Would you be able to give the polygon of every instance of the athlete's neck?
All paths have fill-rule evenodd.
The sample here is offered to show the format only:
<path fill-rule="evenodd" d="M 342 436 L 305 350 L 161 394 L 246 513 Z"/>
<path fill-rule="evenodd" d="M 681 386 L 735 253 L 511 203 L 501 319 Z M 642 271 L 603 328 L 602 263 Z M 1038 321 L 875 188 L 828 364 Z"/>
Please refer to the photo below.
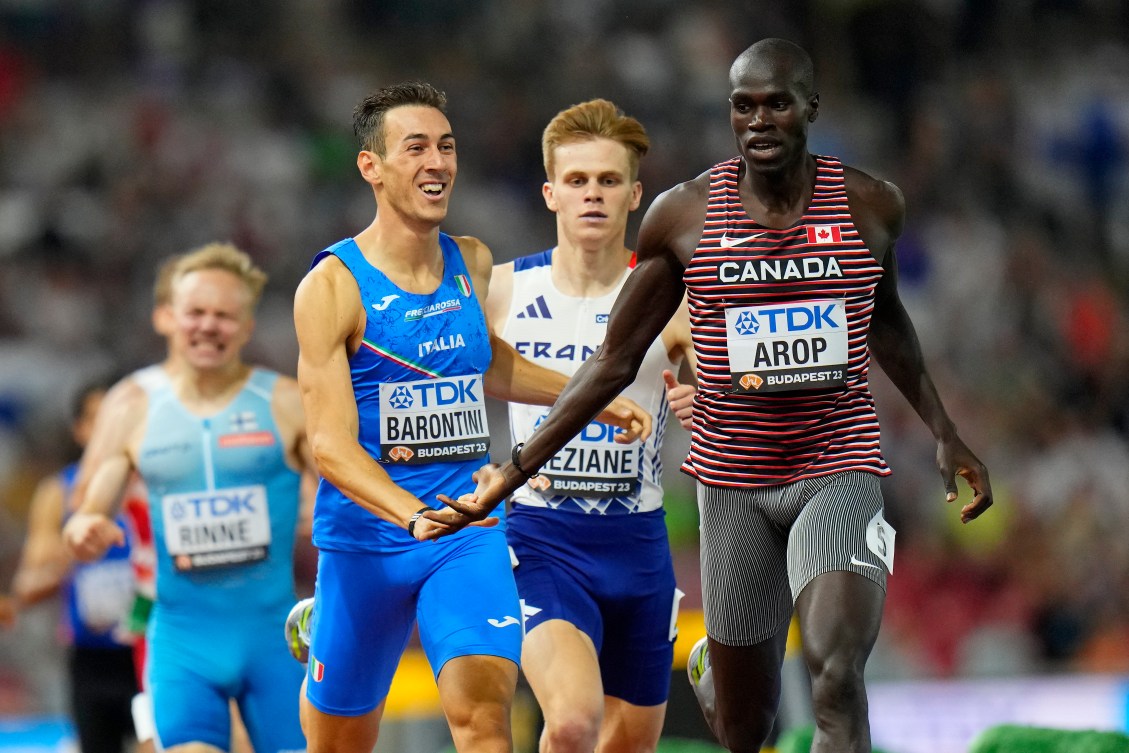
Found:
<path fill-rule="evenodd" d="M 785 228 L 795 223 L 807 210 L 813 196 L 817 169 L 814 157 L 806 153 L 794 163 L 772 172 L 758 172 L 750 168 L 743 160 L 739 177 L 739 193 L 747 214 L 753 219 L 766 227 Z"/>
<path fill-rule="evenodd" d="M 253 367 L 239 361 L 220 368 L 204 370 L 193 368 L 184 364 L 178 368 L 171 360 L 167 365 L 169 378 L 174 392 L 186 409 L 195 414 L 207 416 L 222 410 L 243 387 Z"/>
<path fill-rule="evenodd" d="M 552 281 L 560 292 L 573 297 L 596 298 L 605 295 L 615 289 L 622 277 L 631 257 L 631 251 L 624 247 L 622 236 L 615 245 L 598 248 L 586 249 L 571 243 L 561 235 L 552 256 Z"/>
<path fill-rule="evenodd" d="M 386 275 L 392 282 L 405 291 L 416 293 L 428 293 L 433 291 L 442 279 L 443 271 L 443 258 L 439 240 L 439 229 L 437 225 L 414 225 L 404 222 L 394 212 L 379 215 L 366 229 L 355 235 L 354 239 L 367 261 Z"/>

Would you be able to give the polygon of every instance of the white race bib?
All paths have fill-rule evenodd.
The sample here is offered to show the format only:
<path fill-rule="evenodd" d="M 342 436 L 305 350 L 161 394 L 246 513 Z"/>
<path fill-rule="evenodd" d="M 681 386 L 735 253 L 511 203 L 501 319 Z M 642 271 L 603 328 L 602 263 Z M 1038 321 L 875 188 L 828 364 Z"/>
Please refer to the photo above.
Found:
<path fill-rule="evenodd" d="M 845 383 L 848 361 L 848 333 L 844 299 L 830 299 L 730 308 L 726 309 L 726 334 L 733 390 L 739 393 L 762 393 L 841 386 Z"/>
<path fill-rule="evenodd" d="M 638 441 L 626 445 L 616 443 L 613 438 L 622 431 L 616 427 L 592 421 L 540 469 L 539 476 L 527 480 L 530 487 L 544 494 L 588 498 L 610 498 L 636 495 L 639 488 L 639 465 L 642 446 Z"/>
<path fill-rule="evenodd" d="M 271 539 L 270 519 L 265 487 L 261 485 L 164 495 L 162 505 L 166 548 L 172 556 L 176 569 L 183 571 L 209 567 L 250 563 L 266 559 Z"/>
<path fill-rule="evenodd" d="M 481 374 L 456 377 L 381 384 L 379 390 L 380 418 L 380 461 L 388 463 L 415 464 L 443 461 L 462 461 L 487 457 L 490 441 Z"/>

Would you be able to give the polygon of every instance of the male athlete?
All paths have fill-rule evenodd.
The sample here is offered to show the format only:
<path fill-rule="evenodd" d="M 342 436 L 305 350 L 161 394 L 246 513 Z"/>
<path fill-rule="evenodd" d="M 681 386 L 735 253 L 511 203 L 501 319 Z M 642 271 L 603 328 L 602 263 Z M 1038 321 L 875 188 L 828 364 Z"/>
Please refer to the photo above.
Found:
<path fill-rule="evenodd" d="M 313 464 L 305 439 L 302 406 L 295 380 L 244 363 L 240 355 L 254 328 L 253 312 L 267 278 L 244 253 L 229 244 L 214 243 L 179 257 L 156 284 L 169 284 L 169 305 L 157 307 L 158 329 L 168 340 L 168 360 L 128 376 L 109 393 L 84 458 L 76 493 L 81 505 L 63 531 L 70 548 L 81 559 L 93 559 L 122 538 L 109 516 L 130 474 L 136 470 L 149 490 L 157 562 L 156 601 L 148 629 L 147 689 L 151 697 L 159 748 L 187 753 L 228 749 L 231 738 L 230 698 L 236 701 L 256 753 L 275 753 L 305 749 L 295 697 L 303 677 L 279 641 L 264 640 L 284 617 L 294 597 L 292 560 L 299 509 L 299 475 Z"/>
<path fill-rule="evenodd" d="M 813 750 L 858 753 L 871 749 L 863 668 L 878 633 L 888 573 L 893 570 L 894 532 L 885 521 L 878 478 L 889 473 L 879 448 L 879 428 L 866 376 L 872 355 L 932 431 L 948 501 L 957 499 L 956 474 L 965 478 L 975 495 L 960 511 L 962 522 L 972 521 L 993 503 L 987 470 L 959 437 L 927 372 L 914 328 L 899 299 L 894 245 L 904 222 L 904 200 L 895 186 L 807 150 L 807 129 L 819 114 L 812 62 L 804 50 L 785 40 L 764 39 L 740 54 L 731 67 L 730 119 L 740 155 L 659 196 L 643 218 L 636 265 L 616 303 L 601 350 L 581 367 L 536 433 L 502 468 L 482 468 L 478 493 L 448 503 L 474 521 L 537 473 L 585 425 L 601 402 L 631 383 L 649 349 L 686 293 L 698 365 L 690 452 L 683 469 L 698 480 L 704 608 L 717 705 L 712 727 L 724 746 L 734 751 L 758 751 L 770 732 L 779 699 L 781 662 L 793 607 L 798 614 L 817 727 Z"/>
<path fill-rule="evenodd" d="M 375 744 L 391 679 L 415 624 L 436 678 L 442 705 L 457 751 L 511 751 L 510 706 L 516 685 L 522 633 L 521 616 L 503 529 L 474 526 L 436 544 L 417 541 L 465 521 L 462 515 L 440 505 L 442 492 L 468 493 L 474 488 L 473 474 L 490 450 L 484 396 L 550 405 L 567 379 L 529 362 L 488 331 L 482 309 L 490 281 L 492 254 L 479 240 L 440 233 L 457 172 L 455 137 L 445 114 L 446 96 L 425 82 L 388 86 L 365 98 L 354 111 L 354 130 L 362 146 L 356 163 L 379 208 L 369 227 L 319 253 L 295 297 L 295 319 L 300 349 L 298 376 L 306 409 L 308 434 L 321 477 L 314 515 L 314 543 L 320 549 L 302 713 L 311 753 L 369 753 Z M 650 415 L 622 400 L 604 412 L 603 420 L 625 427 L 622 442 L 649 434 Z"/>
<path fill-rule="evenodd" d="M 507 538 L 516 558 L 515 577 L 527 624 L 521 666 L 545 718 L 542 752 L 653 751 L 661 735 L 668 696 L 678 602 L 682 594 L 676 587 L 663 510 L 661 443 L 669 413 L 664 375 L 672 381 L 684 358 L 694 364 L 686 306 L 681 307 L 647 350 L 638 378 L 623 392 L 653 414 L 655 430 L 647 441 L 616 445 L 614 428 L 595 422 L 588 424 L 529 481 L 514 492 L 507 520 Z M 486 314 L 495 332 L 534 362 L 570 375 L 601 346 L 614 300 L 631 272 L 632 252 L 624 245 L 628 215 L 639 206 L 643 188 L 637 178 L 639 161 L 650 145 L 643 126 L 608 101 L 597 98 L 557 113 L 543 133 L 542 146 L 547 179 L 542 190 L 546 205 L 556 216 L 557 246 L 494 268 Z M 549 410 L 511 402 L 509 416 L 514 442 L 526 442 Z M 673 397 L 692 392 L 692 387 L 678 386 Z"/>

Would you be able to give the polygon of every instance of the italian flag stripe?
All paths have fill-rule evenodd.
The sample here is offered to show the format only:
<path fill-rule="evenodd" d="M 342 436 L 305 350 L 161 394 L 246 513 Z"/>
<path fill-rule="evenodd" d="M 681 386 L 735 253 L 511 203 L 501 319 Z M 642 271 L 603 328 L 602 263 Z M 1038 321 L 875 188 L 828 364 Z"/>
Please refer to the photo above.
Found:
<path fill-rule="evenodd" d="M 362 341 L 362 345 L 380 356 L 411 370 L 428 377 L 435 378 L 441 378 L 441 374 L 396 354 L 377 344 L 366 339 Z"/>
<path fill-rule="evenodd" d="M 469 280 L 467 276 L 462 274 L 459 274 L 454 277 L 457 286 L 464 297 L 469 297 L 471 293 L 471 288 Z"/>

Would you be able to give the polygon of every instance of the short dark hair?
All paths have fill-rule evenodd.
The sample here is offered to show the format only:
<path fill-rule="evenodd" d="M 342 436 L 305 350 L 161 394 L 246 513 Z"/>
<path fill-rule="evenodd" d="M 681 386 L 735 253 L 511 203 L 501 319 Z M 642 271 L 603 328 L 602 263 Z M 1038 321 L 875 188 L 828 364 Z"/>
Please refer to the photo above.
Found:
<path fill-rule="evenodd" d="M 382 88 L 364 98 L 353 110 L 353 129 L 362 149 L 374 152 L 383 158 L 386 154 L 383 129 L 385 116 L 389 110 L 403 106 L 424 106 L 434 108 L 446 114 L 447 99 L 444 92 L 425 82 L 414 81 L 396 84 Z"/>

